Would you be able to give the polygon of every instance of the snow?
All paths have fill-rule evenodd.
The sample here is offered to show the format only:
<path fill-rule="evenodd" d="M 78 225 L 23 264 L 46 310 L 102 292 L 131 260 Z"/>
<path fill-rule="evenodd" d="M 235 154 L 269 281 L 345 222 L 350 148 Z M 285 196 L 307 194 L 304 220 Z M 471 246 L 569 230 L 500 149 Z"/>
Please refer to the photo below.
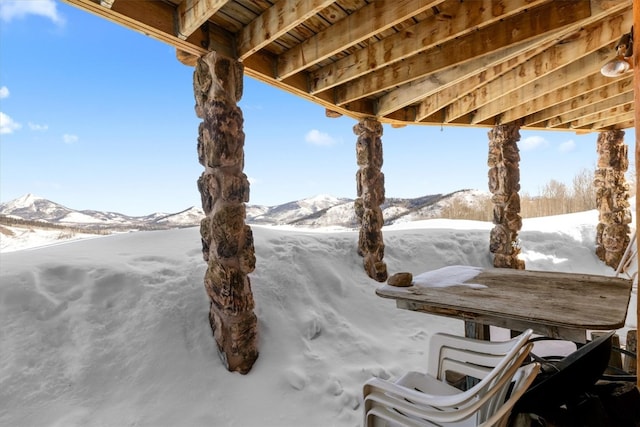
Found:
<path fill-rule="evenodd" d="M 63 244 L 82 239 L 90 239 L 104 236 L 101 235 L 77 232 L 61 229 L 23 228 L 25 227 L 4 226 L 0 226 L 0 253 L 18 251 L 46 246 Z"/>
<path fill-rule="evenodd" d="M 9 207 L 14 209 L 27 208 L 33 207 L 35 205 L 36 201 L 43 200 L 43 199 L 34 195 L 30 193 L 28 193 L 23 196 L 12 201 L 8 206 Z"/>
<path fill-rule="evenodd" d="M 393 301 L 377 297 L 374 290 L 382 285 L 366 277 L 357 250 L 358 231 L 309 230 L 253 226 L 257 261 L 256 270 L 250 275 L 259 323 L 259 357 L 249 375 L 228 372 L 218 358 L 207 317 L 209 303 L 202 283 L 206 265 L 202 259 L 198 228 L 119 234 L 66 244 L 0 254 L 0 426 L 140 426 L 226 426 L 233 427 L 272 426 L 357 426 L 361 424 L 361 385 L 372 376 L 389 378 L 424 367 L 429 336 L 436 331 L 463 334 L 462 321 L 397 309 Z M 415 275 L 453 265 L 491 267 L 491 256 L 488 250 L 490 223 L 434 219 L 384 228 L 385 258 L 390 274 L 406 271 Z M 521 239 L 522 254 L 528 269 L 614 275 L 613 271 L 594 256 L 596 212 L 539 219 L 525 219 Z M 628 312 L 635 314 L 635 304 Z"/>
<path fill-rule="evenodd" d="M 69 214 L 59 220 L 60 223 L 84 224 L 89 224 L 103 222 L 108 222 L 103 219 L 97 219 L 93 216 L 87 215 L 81 212 L 70 212 Z"/>
<path fill-rule="evenodd" d="M 473 288 L 486 288 L 485 285 L 470 283 L 464 283 L 474 278 L 483 271 L 481 267 L 455 265 L 444 267 L 419 274 L 413 278 L 413 285 L 419 287 L 427 287 L 438 288 L 454 286 L 467 286 Z"/>

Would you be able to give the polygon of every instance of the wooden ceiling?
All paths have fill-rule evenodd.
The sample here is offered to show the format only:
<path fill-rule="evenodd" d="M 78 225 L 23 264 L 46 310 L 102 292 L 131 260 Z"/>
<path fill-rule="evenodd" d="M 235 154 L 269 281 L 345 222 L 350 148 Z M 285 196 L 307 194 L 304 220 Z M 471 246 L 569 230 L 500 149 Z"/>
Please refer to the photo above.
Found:
<path fill-rule="evenodd" d="M 569 130 L 583 132 L 630 128 L 634 126 L 633 71 L 616 78 L 604 77 L 600 72 L 601 65 L 615 57 L 615 47 L 620 37 L 632 29 L 632 0 L 280 0 L 64 0 L 73 5 L 175 46 L 182 61 L 188 62 L 212 49 L 243 62 L 247 75 L 324 106 L 328 115 L 344 115 L 355 118 L 377 117 L 382 123 L 422 125 L 490 126 L 517 121 L 525 129 Z"/>

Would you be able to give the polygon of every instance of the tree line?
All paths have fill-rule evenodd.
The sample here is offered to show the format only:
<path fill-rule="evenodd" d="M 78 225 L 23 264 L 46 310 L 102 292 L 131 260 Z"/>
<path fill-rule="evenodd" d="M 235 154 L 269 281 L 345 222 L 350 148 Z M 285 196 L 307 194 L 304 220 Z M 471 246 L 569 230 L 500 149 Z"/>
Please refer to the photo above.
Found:
<path fill-rule="evenodd" d="M 58 224 L 49 223 L 44 221 L 32 220 L 23 219 L 4 215 L 0 215 L 0 225 L 10 226 L 22 228 L 35 228 L 49 230 L 62 230 L 69 233 L 79 233 L 105 235 L 110 234 L 110 230 L 95 229 L 76 227 Z"/>
<path fill-rule="evenodd" d="M 594 184 L 594 172 L 584 168 L 573 179 L 571 187 L 553 179 L 543 186 L 539 195 L 533 196 L 526 192 L 520 195 L 521 210 L 520 214 L 522 218 L 540 217 L 579 212 L 596 209 L 596 188 Z M 490 194 L 484 198 L 480 198 L 471 204 L 461 200 L 455 200 L 450 204 L 442 209 L 440 217 L 452 219 L 461 219 L 485 221 L 493 221 L 493 205 Z M 630 188 L 630 197 L 635 196 L 635 171 L 630 171 L 631 179 L 627 176 L 627 182 Z"/>

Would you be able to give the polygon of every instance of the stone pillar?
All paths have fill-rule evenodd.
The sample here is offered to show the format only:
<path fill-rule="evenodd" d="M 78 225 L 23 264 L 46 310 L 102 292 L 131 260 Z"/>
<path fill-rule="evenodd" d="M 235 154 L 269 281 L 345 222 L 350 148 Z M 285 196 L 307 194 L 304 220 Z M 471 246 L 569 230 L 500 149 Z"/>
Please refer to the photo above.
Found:
<path fill-rule="evenodd" d="M 500 268 L 525 269 L 524 260 L 517 259 L 520 252 L 518 233 L 522 226 L 522 221 L 520 215 L 520 200 L 518 192 L 520 190 L 519 151 L 517 144 L 520 138 L 519 126 L 515 124 L 507 124 L 503 125 L 497 125 L 488 133 L 489 143 L 488 166 L 489 189 L 492 194 L 493 210 L 493 221 L 495 225 L 490 234 L 490 252 L 494 254 L 494 266 Z"/>
<path fill-rule="evenodd" d="M 357 191 L 357 197 L 355 203 L 355 210 L 360 226 L 358 252 L 364 259 L 364 268 L 369 277 L 382 283 L 387 280 L 387 267 L 383 261 L 384 253 L 384 243 L 381 229 L 384 224 L 383 214 L 380 207 L 385 201 L 384 175 L 381 171 L 383 160 L 382 139 L 383 127 L 379 121 L 371 118 L 361 120 L 353 129 L 358 138 L 356 145 L 356 155 L 359 168 L 356 175 Z"/>
<path fill-rule="evenodd" d="M 254 301 L 248 274 L 255 269 L 255 256 L 252 230 L 245 222 L 245 204 L 249 199 L 249 181 L 243 172 L 244 162 L 244 138 L 242 113 L 237 104 L 241 97 L 243 88 L 243 66 L 238 62 L 211 52 L 198 60 L 194 75 L 194 90 L 197 116 L 204 120 L 200 123 L 197 149 L 199 161 L 206 169 L 197 181 L 206 217 L 201 222 L 203 256 L 208 265 L 204 280 L 205 288 L 210 300 L 209 320 L 220 355 L 228 370 L 247 374 L 258 356 L 257 343 L 257 318 L 254 312 Z"/>
<path fill-rule="evenodd" d="M 630 240 L 630 225 L 632 218 L 629 200 L 629 186 L 625 178 L 625 174 L 628 168 L 628 147 L 624 143 L 624 132 L 620 130 L 612 130 L 599 133 L 597 141 L 598 162 L 594 180 L 596 191 L 596 202 L 599 213 L 599 222 L 596 232 L 596 255 L 609 266 L 616 269 Z"/>

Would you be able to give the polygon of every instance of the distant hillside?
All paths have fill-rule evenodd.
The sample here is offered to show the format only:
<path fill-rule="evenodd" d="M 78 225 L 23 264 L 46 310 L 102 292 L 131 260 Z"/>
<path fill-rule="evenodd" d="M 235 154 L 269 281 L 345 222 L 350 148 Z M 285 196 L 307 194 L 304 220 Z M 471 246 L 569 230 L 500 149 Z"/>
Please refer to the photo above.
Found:
<path fill-rule="evenodd" d="M 75 210 L 43 198 L 28 194 L 17 199 L 0 204 L 0 252 L 12 251 L 68 242 L 73 240 L 91 238 L 112 233 L 148 230 L 157 230 L 198 226 L 205 213 L 200 208 L 192 207 L 176 213 L 154 213 L 143 216 L 130 216 L 118 213 L 89 210 Z M 271 207 L 248 204 L 246 210 L 246 220 L 249 224 L 272 225 L 284 225 L 315 228 L 324 227 L 336 227 L 354 229 L 358 227 L 353 200 L 322 195 Z M 412 199 L 388 198 L 382 207 L 386 224 L 440 217 L 444 209 L 461 204 L 472 206 L 488 199 L 488 193 L 472 190 L 463 190 L 449 194 L 430 195 Z"/>
<path fill-rule="evenodd" d="M 0 224 L 17 226 L 20 221 L 26 221 L 31 226 L 46 225 L 90 231 L 111 231 L 154 230 L 198 226 L 204 214 L 201 208 L 192 207 L 176 213 L 154 213 L 143 216 L 130 216 L 114 212 L 107 212 L 91 210 L 75 210 L 43 198 L 28 194 L 17 199 L 0 204 Z M 321 195 L 270 207 L 254 205 L 247 205 L 246 222 L 252 224 L 275 225 L 288 225 L 308 227 L 336 227 L 354 228 L 358 226 L 352 199 L 341 198 L 325 195 Z M 386 224 L 426 219 L 439 217 L 443 209 L 453 203 L 463 203 L 472 205 L 479 200 L 485 200 L 489 197 L 488 193 L 475 190 L 462 190 L 454 193 L 430 195 L 412 199 L 388 198 L 382 206 Z"/>

